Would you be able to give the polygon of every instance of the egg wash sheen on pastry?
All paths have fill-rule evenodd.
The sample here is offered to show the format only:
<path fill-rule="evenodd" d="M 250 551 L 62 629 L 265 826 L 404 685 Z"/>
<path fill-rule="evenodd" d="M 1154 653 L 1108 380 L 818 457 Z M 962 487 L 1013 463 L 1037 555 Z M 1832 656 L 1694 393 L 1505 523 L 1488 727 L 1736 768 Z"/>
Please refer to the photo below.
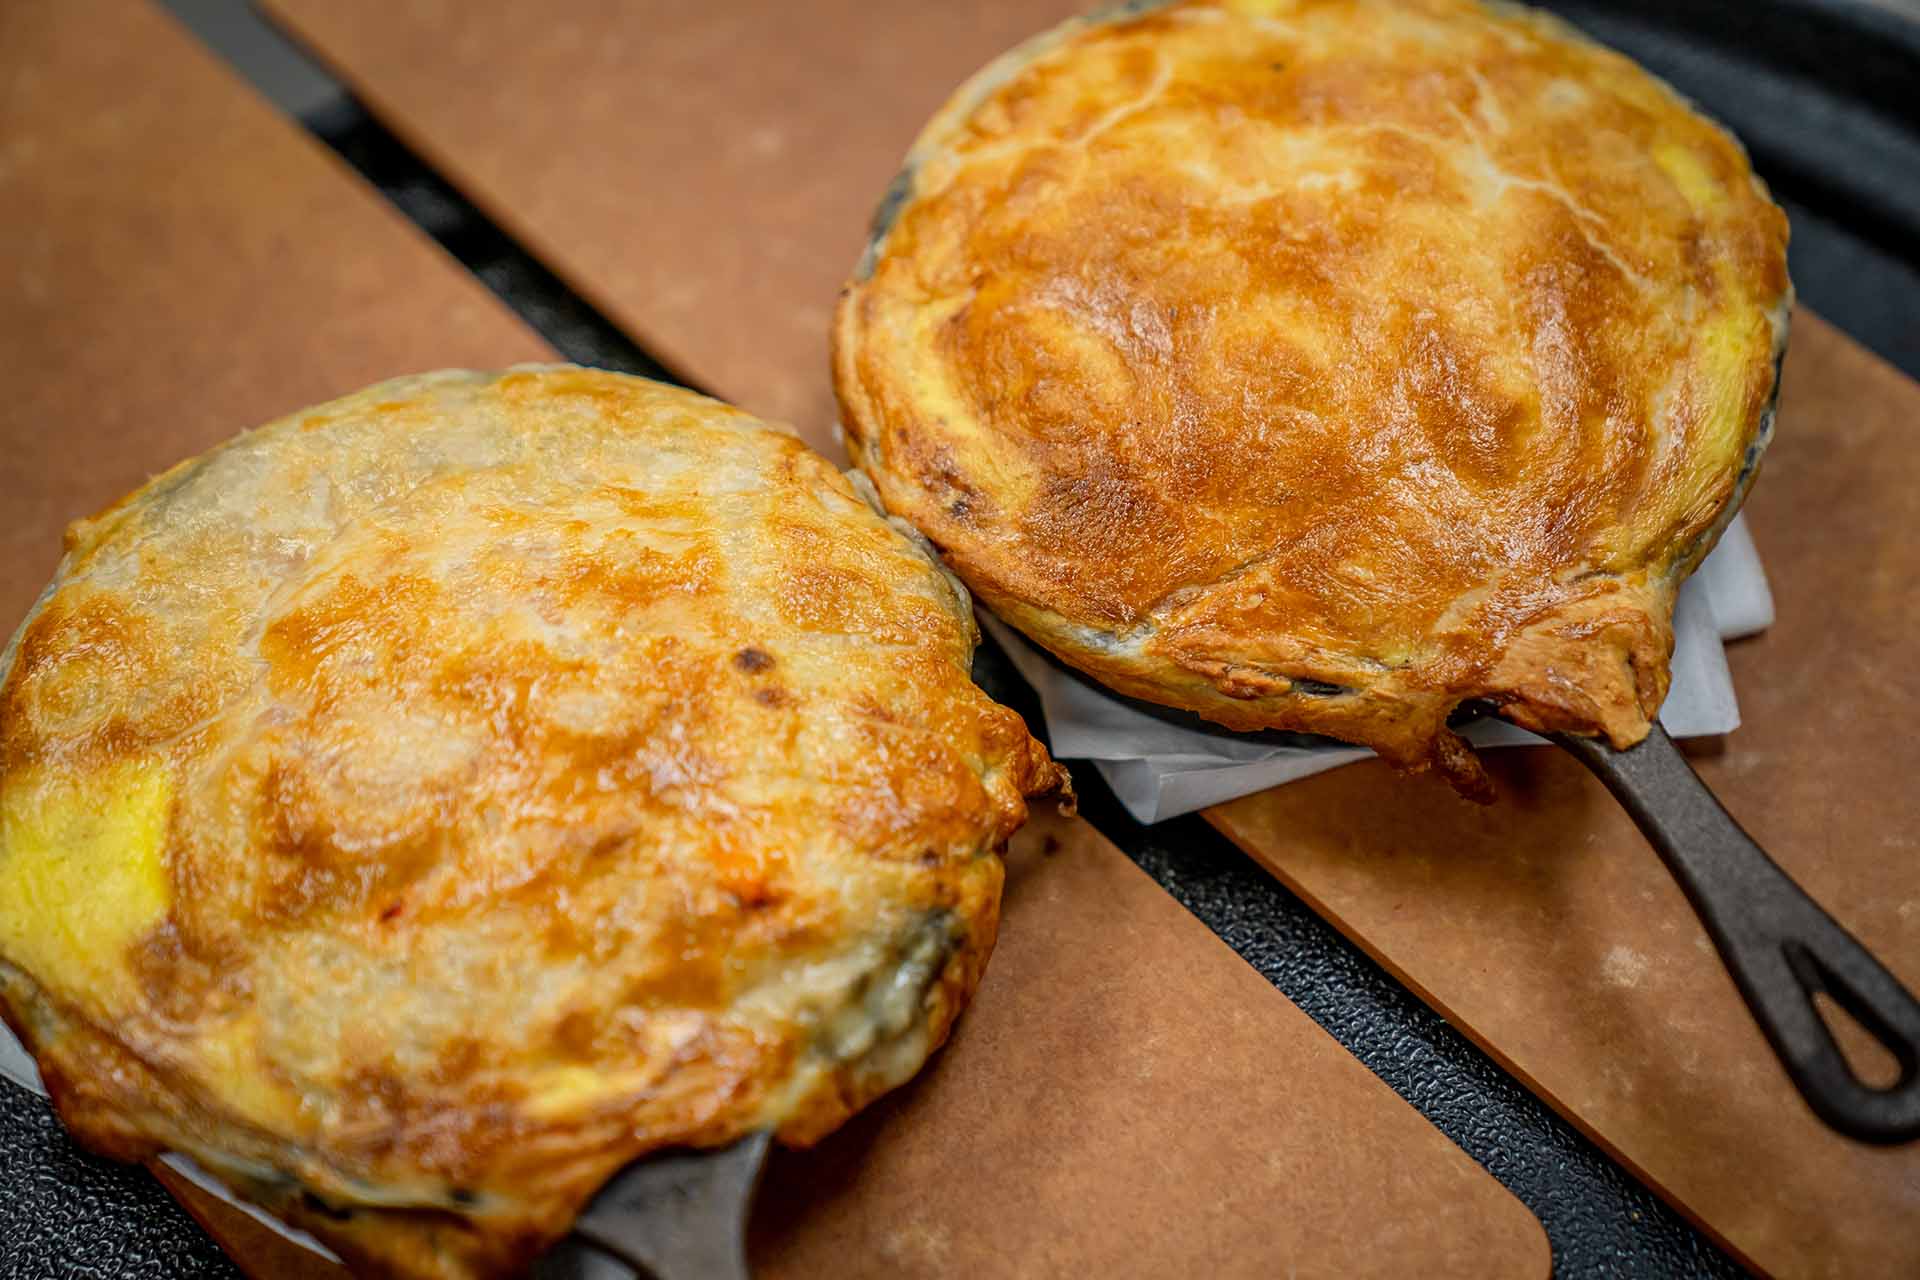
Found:
<path fill-rule="evenodd" d="M 1465 792 L 1485 796 L 1485 774 L 1448 719 L 1463 702 L 1489 706 L 1525 727 L 1639 741 L 1666 694 L 1674 594 L 1738 507 L 1767 439 L 1788 318 L 1787 227 L 1733 138 L 1640 68 L 1545 14 L 1472 0 L 1194 0 L 1121 6 L 1041 35 L 980 72 L 926 126 L 886 202 L 835 320 L 833 368 L 849 445 L 889 509 L 923 530 L 982 601 L 1053 653 L 1125 694 L 1191 710 L 1231 728 L 1305 730 L 1363 743 L 1405 769 L 1437 768 Z"/>
<path fill-rule="evenodd" d="M 918 1069 L 971 995 L 994 942 L 1003 872 L 997 853 L 1026 817 L 1025 798 L 1064 781 L 1019 719 L 971 684 L 974 625 L 967 597 L 918 542 L 875 513 L 843 476 L 792 436 L 706 397 L 635 378 L 566 367 L 526 367 L 495 375 L 447 372 L 395 380 L 242 435 L 72 527 L 57 575 L 0 659 L 0 1008 L 34 1053 L 62 1119 L 89 1147 L 129 1160 L 178 1151 L 372 1274 L 426 1277 L 512 1274 L 553 1241 L 609 1175 L 659 1147 L 723 1145 L 760 1129 L 806 1145 Z"/>

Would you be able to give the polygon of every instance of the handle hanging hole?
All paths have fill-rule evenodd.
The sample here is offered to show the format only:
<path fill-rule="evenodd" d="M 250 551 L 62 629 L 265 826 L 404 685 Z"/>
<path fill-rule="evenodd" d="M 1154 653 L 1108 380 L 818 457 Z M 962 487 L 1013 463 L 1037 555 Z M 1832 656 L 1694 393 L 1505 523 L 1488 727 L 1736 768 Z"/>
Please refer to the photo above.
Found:
<path fill-rule="evenodd" d="M 1870 1031 L 1853 1017 L 1844 1007 L 1825 992 L 1814 992 L 1812 1003 L 1835 1042 L 1852 1073 L 1862 1084 L 1877 1090 L 1890 1089 L 1901 1081 L 1901 1066 L 1895 1055 Z"/>

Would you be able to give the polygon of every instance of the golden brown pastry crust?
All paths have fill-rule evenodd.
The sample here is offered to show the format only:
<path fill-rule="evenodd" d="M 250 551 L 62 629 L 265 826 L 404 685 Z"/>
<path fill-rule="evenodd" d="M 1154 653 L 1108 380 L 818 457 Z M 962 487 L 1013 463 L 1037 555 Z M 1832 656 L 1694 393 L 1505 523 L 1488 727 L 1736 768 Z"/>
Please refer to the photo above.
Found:
<path fill-rule="evenodd" d="M 1733 139 L 1636 66 L 1543 14 L 1468 0 L 1196 0 L 1163 7 L 1134 5 L 1046 33 L 982 71 L 927 125 L 877 222 L 875 238 L 836 314 L 833 369 L 850 447 L 890 510 L 920 527 L 985 603 L 1049 650 L 1126 694 L 1189 709 L 1235 729 L 1287 728 L 1362 742 L 1404 768 L 1440 767 L 1465 791 L 1484 790 L 1484 774 L 1446 720 L 1461 702 L 1483 698 L 1520 725 L 1638 741 L 1667 691 L 1673 594 L 1728 520 L 1764 446 L 1787 321 L 1786 226 Z"/>
<path fill-rule="evenodd" d="M 36 1056 L 64 1121 L 87 1145 L 126 1159 L 179 1150 L 376 1275 L 500 1274 L 526 1264 L 620 1165 L 664 1145 L 721 1145 L 762 1127 L 805 1145 L 917 1069 L 974 990 L 995 938 L 1004 840 L 1025 820 L 1025 798 L 1064 779 L 1018 718 L 971 684 L 972 612 L 959 587 L 801 442 L 713 400 L 644 380 L 569 368 L 525 368 L 495 376 L 450 372 L 396 380 L 262 428 L 172 470 L 71 532 L 58 576 L 0 662 L 0 895 L 0 1001 Z"/>

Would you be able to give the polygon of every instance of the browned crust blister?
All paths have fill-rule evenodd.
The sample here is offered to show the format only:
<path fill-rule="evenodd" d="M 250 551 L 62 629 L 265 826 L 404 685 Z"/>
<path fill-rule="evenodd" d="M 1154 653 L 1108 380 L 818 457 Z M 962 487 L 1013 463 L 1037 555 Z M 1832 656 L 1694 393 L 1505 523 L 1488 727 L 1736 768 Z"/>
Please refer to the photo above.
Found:
<path fill-rule="evenodd" d="M 1041 36 L 980 73 L 936 117 L 917 142 L 834 322 L 834 372 L 850 446 L 890 510 L 922 528 L 981 599 L 1043 646 L 1127 694 L 1193 710 L 1232 728 L 1316 731 L 1367 745 L 1403 768 L 1437 767 L 1465 791 L 1485 795 L 1485 774 L 1447 720 L 1462 702 L 1484 701 L 1525 726 L 1639 741 L 1666 693 L 1674 592 L 1734 511 L 1764 445 L 1787 320 L 1786 225 L 1734 140 L 1658 81 L 1550 17 L 1470 0 L 1195 0 L 1119 9 Z"/>
<path fill-rule="evenodd" d="M 613 1171 L 659 1147 L 721 1145 L 760 1128 L 808 1144 L 919 1068 L 972 994 L 993 945 L 1003 872 L 997 851 L 1026 818 L 1026 797 L 1065 783 L 1021 721 L 971 684 L 971 605 L 924 551 L 873 511 L 844 477 L 790 435 L 701 396 L 637 379 L 565 367 L 402 378 L 272 424 L 173 470 L 72 531 L 58 578 L 15 638 L 0 687 L 0 788 L 10 832 L 25 832 L 61 794 L 109 816 L 127 776 L 162 787 L 163 907 L 118 955 L 33 971 L 0 946 L 0 1006 L 37 1057 L 62 1118 L 85 1144 L 126 1159 L 175 1150 L 333 1247 L 364 1273 L 421 1277 L 507 1274 L 551 1242 Z M 22 875 L 23 844 L 0 848 L 0 878 Z"/>

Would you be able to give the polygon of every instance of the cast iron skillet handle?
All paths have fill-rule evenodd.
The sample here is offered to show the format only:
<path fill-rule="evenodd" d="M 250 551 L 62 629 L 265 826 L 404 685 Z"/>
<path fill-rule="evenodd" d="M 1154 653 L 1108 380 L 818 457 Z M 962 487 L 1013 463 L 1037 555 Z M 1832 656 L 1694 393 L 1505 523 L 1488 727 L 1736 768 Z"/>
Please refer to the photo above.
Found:
<path fill-rule="evenodd" d="M 718 1150 L 665 1152 L 634 1163 L 609 1182 L 574 1223 L 575 1234 L 655 1280 L 750 1280 L 745 1248 L 747 1218 L 771 1143 L 771 1133 L 759 1132 Z"/>
<path fill-rule="evenodd" d="M 1622 752 L 1597 739 L 1555 734 L 1555 740 L 1597 775 L 1633 818 L 1671 870 L 1705 926 L 1745 1000 L 1801 1094 L 1820 1117 L 1843 1134 L 1866 1142 L 1893 1144 L 1920 1137 L 1920 1004 L 1864 947 L 1793 882 L 1737 824 L 1689 765 L 1658 723 L 1645 741 Z M 1871 1088 L 1853 1073 L 1813 1003 L 1815 993 L 1825 993 L 1875 1036 L 1899 1061 L 1900 1079 L 1888 1089 Z"/>

